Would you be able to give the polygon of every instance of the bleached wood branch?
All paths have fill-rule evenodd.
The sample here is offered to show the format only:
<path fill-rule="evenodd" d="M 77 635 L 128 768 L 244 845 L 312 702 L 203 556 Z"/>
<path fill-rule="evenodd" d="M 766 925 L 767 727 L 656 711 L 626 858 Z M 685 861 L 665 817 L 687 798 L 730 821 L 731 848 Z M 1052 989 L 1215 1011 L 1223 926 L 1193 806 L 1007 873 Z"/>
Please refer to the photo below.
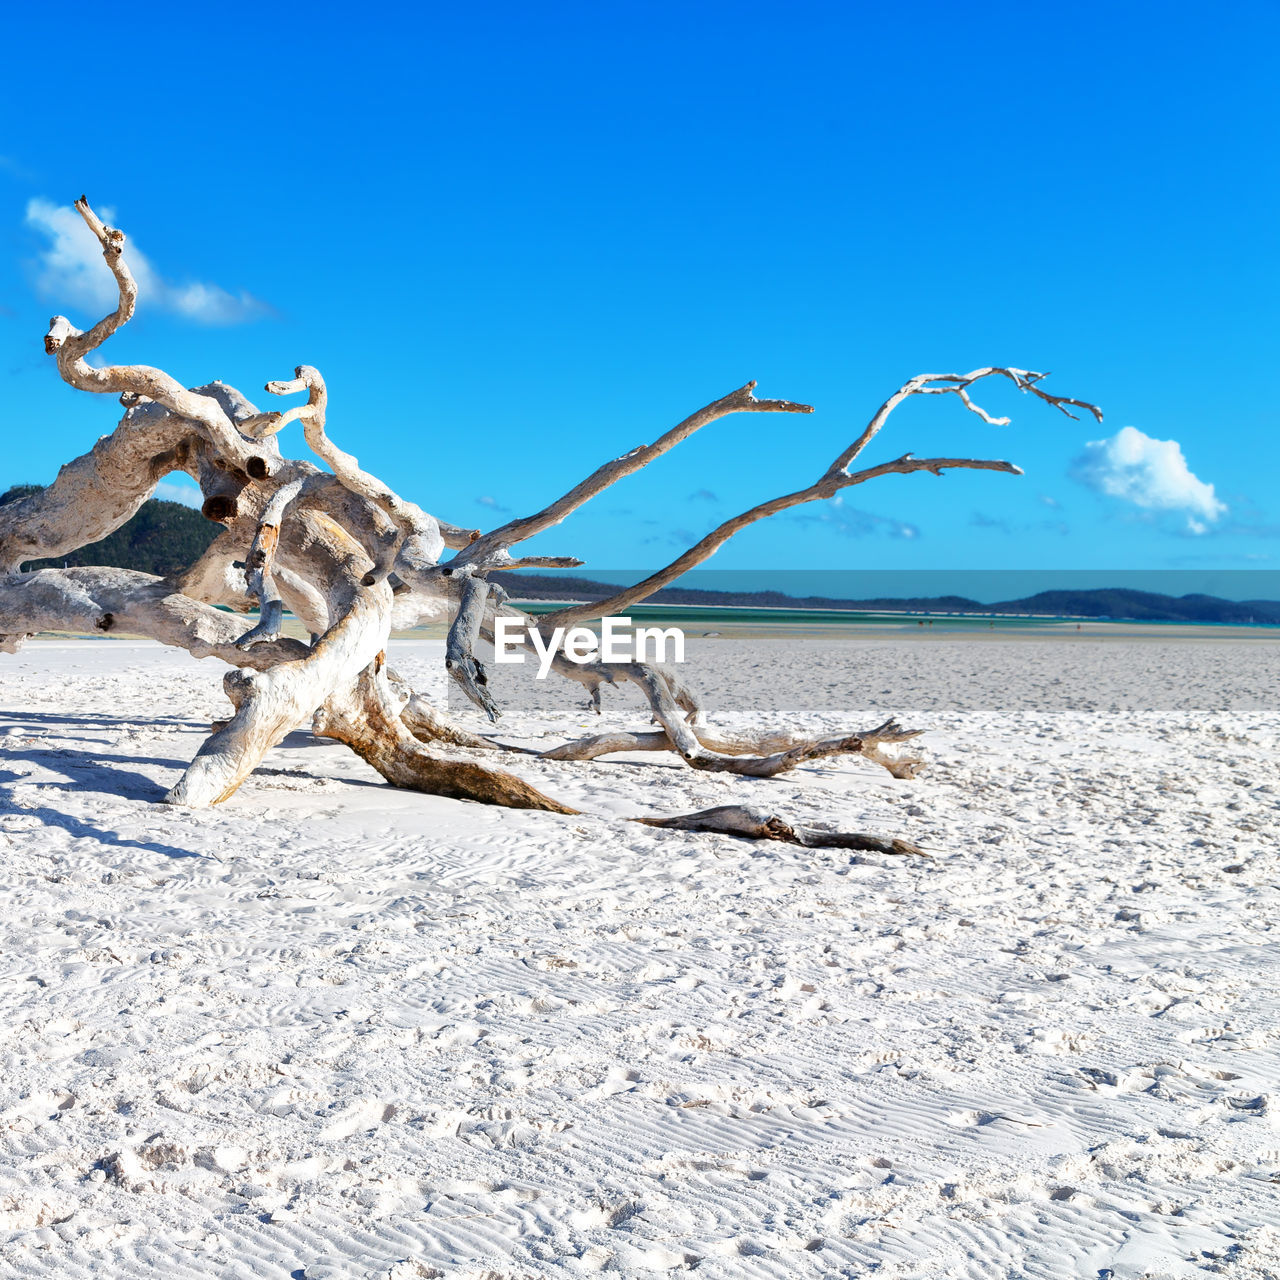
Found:
<path fill-rule="evenodd" d="M 474 652 L 490 596 L 495 589 L 486 579 L 469 575 L 458 578 L 460 594 L 459 606 L 446 641 L 446 670 L 468 698 L 485 712 L 491 722 L 496 722 L 500 714 L 487 686 L 487 674 L 483 665 L 475 656 Z"/>
<path fill-rule="evenodd" d="M 465 528 L 453 525 L 436 517 L 445 546 L 451 549 L 460 549 L 468 546 L 481 536 L 481 531 L 476 528 Z"/>
<path fill-rule="evenodd" d="M 661 673 L 642 669 L 632 677 L 649 698 L 654 715 L 670 739 L 674 750 L 692 767 L 704 771 L 733 773 L 753 777 L 775 777 L 810 761 L 836 755 L 862 754 L 887 742 L 899 742 L 919 735 L 922 730 L 904 730 L 891 720 L 873 730 L 860 734 L 840 735 L 823 739 L 802 740 L 785 749 L 762 755 L 721 752 L 706 745 L 701 739 L 699 729 L 685 719 Z"/>
<path fill-rule="evenodd" d="M 966 391 L 975 381 L 992 376 L 1002 376 L 1068 415 L 1067 404 L 1087 409 L 1101 422 L 1101 410 L 1082 401 L 1050 395 L 1037 384 L 1047 375 L 1008 368 L 988 367 L 963 375 L 921 375 L 909 381 L 884 403 L 855 442 L 839 454 L 821 477 L 809 487 L 763 502 L 726 521 L 662 569 L 605 600 L 572 606 L 544 616 L 538 621 L 541 629 L 573 625 L 604 616 L 619 615 L 709 558 L 737 532 L 755 522 L 802 504 L 831 498 L 844 489 L 886 474 L 927 471 L 940 476 L 944 469 L 977 469 L 1022 474 L 1016 465 L 1005 461 L 957 458 L 916 459 L 909 453 L 889 463 L 852 473 L 847 469 L 885 424 L 893 410 L 905 400 L 916 394 L 956 394 L 965 407 L 992 424 L 1007 425 L 1008 419 L 994 419 L 972 401 Z"/>
<path fill-rule="evenodd" d="M 294 380 L 268 382 L 265 389 L 270 393 L 279 396 L 308 392 L 307 405 L 295 407 L 280 417 L 287 420 L 295 417 L 302 421 L 306 442 L 348 489 L 380 506 L 408 533 L 438 527 L 436 521 L 415 504 L 407 501 L 379 479 L 361 468 L 357 458 L 341 449 L 331 440 L 326 431 L 328 398 L 326 384 L 318 370 L 311 366 L 297 366 Z"/>
<path fill-rule="evenodd" d="M 307 443 L 349 491 L 372 502 L 389 516 L 398 531 L 398 537 L 383 536 L 365 585 L 370 586 L 392 575 L 417 587 L 429 590 L 437 587 L 435 570 L 446 547 L 459 549 L 472 547 L 480 535 L 478 530 L 462 528 L 440 520 L 408 500 L 360 466 L 357 458 L 338 447 L 327 434 L 327 388 L 321 373 L 310 365 L 297 366 L 294 380 L 267 383 L 266 391 L 277 396 L 308 392 L 308 403 L 277 414 L 260 414 L 249 426 L 259 438 L 274 434 L 288 421 L 301 421 Z"/>
<path fill-rule="evenodd" d="M 335 621 L 297 661 L 279 663 L 257 674 L 231 673 L 224 685 L 236 708 L 235 715 L 204 743 L 195 759 L 166 798 L 168 803 L 200 807 L 221 803 L 233 793 L 272 747 L 312 716 L 316 708 L 349 684 L 385 647 L 390 622 L 391 591 L 384 582 L 368 588 L 360 584 L 370 562 L 357 541 L 332 520 L 300 515 L 315 563 L 323 566 L 326 601 Z M 259 646 L 251 645 L 246 652 L 254 653 Z"/>
<path fill-rule="evenodd" d="M 277 489 L 260 515 L 257 528 L 244 569 L 247 587 L 259 602 L 260 622 L 237 641 L 237 648 L 246 649 L 254 645 L 279 638 L 283 619 L 284 604 L 277 589 L 272 571 L 280 536 L 280 528 L 289 506 L 302 490 L 304 482 L 299 479 Z"/>
<path fill-rule="evenodd" d="M 627 752 L 672 751 L 678 749 L 667 730 L 639 732 L 615 730 L 572 741 L 540 753 L 543 759 L 571 761 L 590 760 L 613 754 Z M 804 753 L 816 740 L 791 732 L 747 734 L 735 733 L 694 725 L 691 731 L 704 748 L 719 755 L 784 758 L 791 752 Z M 860 736 L 861 748 L 857 753 L 865 759 L 886 769 L 895 777 L 904 778 L 913 776 L 922 763 L 917 757 L 895 757 L 883 751 L 881 745 L 905 741 L 919 735 L 920 731 L 899 731 L 891 735 L 883 735 L 877 730 Z"/>
<path fill-rule="evenodd" d="M 407 729 L 387 676 L 381 655 L 362 671 L 356 683 L 332 694 L 315 715 L 313 732 L 345 743 L 395 786 L 453 798 L 571 815 L 577 811 L 545 795 L 516 776 L 478 764 L 434 755 Z"/>
<path fill-rule="evenodd" d="M 293 419 L 301 421 L 307 443 L 347 489 L 375 504 L 387 513 L 400 531 L 401 539 L 376 560 L 369 586 L 387 575 L 398 558 L 403 555 L 409 560 L 408 569 L 427 569 L 438 563 L 445 546 L 439 522 L 415 504 L 406 500 L 382 481 L 361 468 L 356 457 L 339 448 L 328 436 L 326 428 L 328 396 L 325 382 L 318 369 L 302 364 L 296 368 L 294 380 L 266 383 L 266 390 L 276 396 L 296 394 L 305 390 L 308 394 L 308 402 L 278 415 L 280 422 L 274 428 L 264 421 L 274 415 L 263 415 L 253 428 L 260 436 Z"/>
<path fill-rule="evenodd" d="M 663 729 L 653 734 L 634 734 L 615 731 L 577 740 L 540 754 L 552 760 L 586 760 L 623 750 L 672 750 L 693 767 L 707 771 L 736 773 L 745 776 L 770 777 L 785 773 L 810 760 L 841 754 L 858 754 L 899 778 L 913 777 L 923 765 L 921 759 L 887 754 L 883 747 L 919 736 L 922 730 L 904 730 L 893 719 L 868 732 L 815 739 L 795 734 L 734 735 L 707 728 L 700 698 L 684 682 L 676 667 L 641 663 L 574 663 L 557 653 L 551 666 L 557 673 L 583 684 L 590 691 L 592 708 L 599 714 L 601 687 L 622 681 L 634 684 L 648 701 L 653 718 Z M 531 616 L 509 606 L 502 612 L 520 618 L 527 628 L 537 623 Z M 481 630 L 487 639 L 494 640 L 491 617 Z"/>
<path fill-rule="evenodd" d="M 103 248 L 103 257 L 116 280 L 120 299 L 116 310 L 83 334 L 64 317 L 54 316 L 45 340 L 46 351 L 55 354 L 60 375 L 74 388 L 97 393 L 127 394 L 152 399 L 192 422 L 218 450 L 223 459 L 250 478 L 264 478 L 280 465 L 278 449 L 244 437 L 217 401 L 189 390 L 163 371 L 149 366 L 90 366 L 85 358 L 133 316 L 138 289 L 123 254 L 125 237 L 122 231 L 105 226 L 82 195 L 74 205 Z"/>
<path fill-rule="evenodd" d="M 753 381 L 705 406 L 668 431 L 652 444 L 638 447 L 603 465 L 563 496 L 539 512 L 510 522 L 481 536 L 454 559 L 453 564 L 488 567 L 495 555 L 559 523 L 593 497 L 623 478 L 635 473 L 703 427 L 727 415 L 740 412 L 813 413 L 813 407 L 782 400 L 757 400 L 753 393 L 757 382 Z"/>
<path fill-rule="evenodd" d="M 306 656 L 307 647 L 289 639 L 265 643 L 245 652 L 235 647 L 245 627 L 241 618 L 190 598 L 164 579 L 129 569 L 95 568 L 48 569 L 0 578 L 0 628 L 8 642 L 1 646 L 11 651 L 27 636 L 44 631 L 145 635 L 166 645 L 183 648 L 197 658 L 216 657 L 237 667 L 246 666 L 262 670 Z"/>
<path fill-rule="evenodd" d="M 921 374 L 911 379 L 891 395 L 879 408 L 854 443 L 836 459 L 831 471 L 845 470 L 881 430 L 894 410 L 904 401 L 917 394 L 940 395 L 955 394 L 966 408 L 991 425 L 1010 425 L 1007 417 L 993 417 L 972 401 L 967 389 L 976 382 L 992 376 L 1002 377 L 1012 381 L 1022 392 L 1032 394 L 1071 418 L 1076 418 L 1065 406 L 1070 405 L 1088 412 L 1100 423 L 1103 412 L 1096 406 L 1073 398 L 1053 396 L 1038 385 L 1048 374 L 1007 367 L 989 366 L 964 374 Z"/>
<path fill-rule="evenodd" d="M 904 730 L 893 719 L 865 733 L 842 735 L 824 739 L 799 739 L 778 750 L 763 755 L 718 750 L 703 741 L 705 730 L 694 724 L 697 707 L 682 696 L 680 682 L 669 669 L 637 663 L 606 664 L 615 677 L 633 682 L 646 697 L 655 720 L 662 726 L 671 748 L 696 770 L 725 772 L 754 777 L 774 777 L 811 760 L 837 755 L 874 752 L 877 758 L 883 744 L 900 742 L 920 735 L 921 730 Z M 555 750 L 567 753 L 549 758 L 572 758 L 576 743 Z"/>
<path fill-rule="evenodd" d="M 235 506 L 235 497 L 248 481 L 214 465 L 214 449 L 192 422 L 158 403 L 127 396 L 127 409 L 115 430 L 99 439 L 89 452 L 63 465 L 52 483 L 40 491 L 0 506 L 0 573 L 14 572 L 27 560 L 59 557 L 105 538 L 129 520 L 153 493 L 158 482 L 173 471 L 184 472 L 200 483 L 206 500 L 214 498 L 221 513 Z M 254 409 L 232 386 L 216 383 L 192 389 L 191 394 L 211 399 L 232 418 Z"/>

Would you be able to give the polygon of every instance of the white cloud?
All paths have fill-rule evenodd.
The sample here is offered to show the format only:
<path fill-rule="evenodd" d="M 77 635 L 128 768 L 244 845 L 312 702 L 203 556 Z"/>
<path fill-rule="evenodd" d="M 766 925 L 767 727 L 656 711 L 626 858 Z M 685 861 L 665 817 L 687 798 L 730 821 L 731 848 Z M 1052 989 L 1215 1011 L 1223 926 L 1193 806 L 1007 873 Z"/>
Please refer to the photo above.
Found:
<path fill-rule="evenodd" d="M 50 241 L 38 258 L 37 286 L 42 294 L 63 305 L 75 305 L 100 314 L 114 309 L 117 297 L 116 284 L 102 257 L 100 245 L 74 209 L 37 198 L 28 201 L 25 221 Z M 244 292 L 234 295 L 216 285 L 199 282 L 177 284 L 163 278 L 131 241 L 126 248 L 126 259 L 138 284 L 140 308 L 153 307 L 207 325 L 230 325 L 255 319 L 269 312 L 266 305 Z M 105 221 L 112 221 L 112 210 L 101 211 Z"/>
<path fill-rule="evenodd" d="M 153 496 L 157 499 L 175 502 L 197 509 L 202 506 L 203 498 L 201 490 L 191 481 L 164 480 L 157 484 Z"/>
<path fill-rule="evenodd" d="M 1131 426 L 1126 426 L 1111 438 L 1090 442 L 1071 468 L 1073 477 L 1101 493 L 1127 501 L 1147 510 L 1186 512 L 1188 531 L 1195 534 L 1205 533 L 1210 525 L 1228 510 L 1228 506 L 1216 497 L 1213 484 L 1200 480 L 1189 468 L 1178 441 L 1156 439 Z"/>

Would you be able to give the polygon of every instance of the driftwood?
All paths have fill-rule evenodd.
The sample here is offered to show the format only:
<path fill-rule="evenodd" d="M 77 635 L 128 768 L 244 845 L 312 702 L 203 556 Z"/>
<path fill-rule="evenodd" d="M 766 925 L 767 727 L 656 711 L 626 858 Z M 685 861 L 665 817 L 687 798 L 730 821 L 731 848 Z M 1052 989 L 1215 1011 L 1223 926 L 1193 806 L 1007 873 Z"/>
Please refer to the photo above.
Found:
<path fill-rule="evenodd" d="M 902 742 L 921 735 L 922 730 L 904 730 L 892 720 L 864 733 L 817 741 L 789 733 L 735 734 L 690 724 L 687 730 L 709 754 L 706 760 L 690 760 L 697 767 L 716 769 L 722 757 L 747 757 L 746 766 L 731 771 L 764 777 L 788 771 L 800 763 L 829 755 L 856 752 L 869 761 L 881 765 L 897 778 L 913 778 L 923 764 L 918 759 L 894 757 L 880 750 L 883 745 Z M 540 753 L 545 760 L 589 760 L 613 753 L 633 751 L 680 751 L 666 729 L 652 732 L 613 731 L 577 740 Z"/>
<path fill-rule="evenodd" d="M 736 805 L 717 807 L 688 814 L 662 818 L 642 818 L 637 820 L 645 825 L 662 828 L 726 834 L 747 838 L 779 841 L 809 847 L 830 847 L 897 855 L 929 856 L 923 849 L 909 841 L 860 833 L 843 833 L 790 824 L 769 810 Z"/>
<path fill-rule="evenodd" d="M 235 713 L 217 725 L 166 800 L 202 807 L 226 800 L 284 735 L 302 725 L 348 745 L 394 785 L 458 798 L 567 814 L 575 811 L 500 768 L 432 750 L 515 751 L 459 725 L 420 696 L 385 664 L 391 630 L 451 618 L 445 665 L 460 689 L 494 722 L 499 714 L 477 646 L 501 616 L 518 617 L 544 647 L 555 630 L 622 612 L 705 560 L 741 527 L 887 474 L 975 469 L 1021 474 L 1010 462 L 960 457 L 917 458 L 909 454 L 859 470 L 850 469 L 900 403 L 915 395 L 951 395 L 986 422 L 1000 424 L 971 399 L 973 384 L 996 376 L 1069 415 L 1075 407 L 1102 418 L 1095 406 L 1046 392 L 1041 374 L 1003 366 L 913 378 L 897 390 L 814 483 L 732 517 L 658 572 L 602 601 L 568 607 L 536 621 L 513 607 L 493 574 L 520 567 L 579 565 L 574 556 L 522 557 L 511 551 L 714 421 L 733 413 L 809 414 L 810 405 L 754 397 L 754 381 L 707 405 L 655 440 L 606 463 L 545 509 L 486 532 L 452 525 L 400 496 L 329 439 L 325 379 L 310 365 L 265 386 L 272 396 L 306 395 L 305 403 L 265 412 L 221 381 L 190 389 L 152 366 L 90 364 L 88 357 L 133 316 L 137 289 L 124 255 L 125 235 L 103 224 L 82 196 L 75 206 L 98 241 L 118 289 L 117 309 L 84 333 L 55 316 L 44 341 L 63 380 L 81 391 L 117 396 L 126 411 L 115 430 L 61 470 L 49 488 L 0 507 L 0 649 L 12 652 L 39 630 L 129 631 L 232 665 L 223 683 Z M 536 754 L 547 760 L 587 760 L 618 751 L 671 751 L 697 769 L 769 778 L 821 757 L 857 754 L 903 778 L 921 765 L 894 747 L 918 734 L 890 722 L 861 733 L 812 740 L 792 733 L 731 734 L 708 727 L 700 700 L 674 667 L 638 662 L 572 662 L 557 653 L 553 669 L 583 686 L 599 712 L 603 686 L 631 682 L 644 694 L 657 730 L 600 734 Z M 134 514 L 166 473 L 192 475 L 203 492 L 203 514 L 224 529 L 195 565 L 169 579 L 109 567 L 22 572 L 29 560 L 61 555 L 104 538 Z M 893 852 L 918 852 L 905 842 L 791 826 L 770 812 L 730 807 L 672 818 L 640 819 L 652 825 Z M 281 455 L 275 436 L 294 420 L 326 469 Z M 281 635 L 286 609 L 311 633 L 309 644 Z M 259 615 L 252 626 L 226 609 Z"/>

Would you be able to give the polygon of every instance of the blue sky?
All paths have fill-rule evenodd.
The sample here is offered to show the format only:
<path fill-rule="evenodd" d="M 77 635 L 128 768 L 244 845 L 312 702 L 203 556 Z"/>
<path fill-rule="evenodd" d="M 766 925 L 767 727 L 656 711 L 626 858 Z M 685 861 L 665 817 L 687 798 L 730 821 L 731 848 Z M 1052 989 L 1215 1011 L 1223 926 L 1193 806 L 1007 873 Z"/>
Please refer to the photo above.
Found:
<path fill-rule="evenodd" d="M 1246 1 L 1228 6 L 1121 4 L 614 4 L 334 7 L 121 5 L 55 23 L 30 6 L 10 14 L 0 158 L 0 372 L 7 429 L 0 484 L 44 480 L 116 422 L 116 405 L 62 386 L 40 344 L 50 314 L 91 322 L 106 275 L 64 214 L 82 190 L 122 226 L 148 265 L 139 317 L 105 349 L 112 359 L 158 364 L 192 385 L 219 377 L 254 394 L 304 361 L 328 377 L 333 437 L 413 499 L 455 523 L 489 526 L 545 504 L 605 458 L 647 441 L 697 407 L 754 377 L 761 393 L 816 404 L 813 417 L 741 416 L 722 420 L 529 546 L 605 570 L 655 567 L 729 513 L 814 480 L 888 393 L 910 375 L 997 363 L 1053 371 L 1052 389 L 1102 404 L 1106 422 L 1072 422 L 1002 387 L 982 399 L 1014 424 L 990 428 L 947 399 L 908 403 L 866 457 L 870 462 L 907 452 L 1011 458 L 1028 474 L 889 477 L 750 530 L 715 557 L 717 569 L 1049 569 L 1218 571 L 1280 568 L 1279 413 L 1272 389 L 1277 305 L 1276 53 L 1280 8 Z M 306 451 L 295 426 L 283 446 Z"/>

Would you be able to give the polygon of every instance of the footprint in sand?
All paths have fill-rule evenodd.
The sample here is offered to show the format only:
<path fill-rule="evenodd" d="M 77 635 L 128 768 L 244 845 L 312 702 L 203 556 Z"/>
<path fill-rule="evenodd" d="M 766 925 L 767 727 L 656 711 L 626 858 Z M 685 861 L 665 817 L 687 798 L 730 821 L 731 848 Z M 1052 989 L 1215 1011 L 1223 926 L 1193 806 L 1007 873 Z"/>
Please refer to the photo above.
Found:
<path fill-rule="evenodd" d="M 397 1110 L 395 1105 L 375 1100 L 370 1100 L 350 1107 L 329 1123 L 320 1132 L 320 1137 L 327 1141 L 339 1141 L 350 1137 L 359 1132 L 371 1130 L 393 1118 Z"/>

